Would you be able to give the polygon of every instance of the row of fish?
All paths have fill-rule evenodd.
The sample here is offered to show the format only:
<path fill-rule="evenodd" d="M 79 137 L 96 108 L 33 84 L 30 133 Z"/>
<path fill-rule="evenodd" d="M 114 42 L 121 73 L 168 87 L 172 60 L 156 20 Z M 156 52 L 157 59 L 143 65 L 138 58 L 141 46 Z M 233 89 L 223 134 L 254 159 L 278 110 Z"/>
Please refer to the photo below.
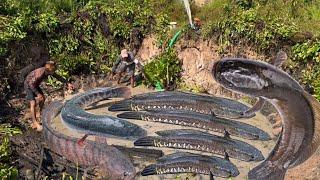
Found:
<path fill-rule="evenodd" d="M 163 92 L 158 92 L 148 93 L 136 95 L 129 99 L 124 100 L 114 104 L 107 109 L 110 111 L 131 111 L 152 110 L 156 111 L 173 110 L 182 110 L 212 115 L 213 114 L 220 117 L 235 118 L 249 118 L 254 116 L 254 114 L 250 115 L 249 117 L 245 117 L 242 113 L 250 109 L 249 107 L 239 102 L 230 99 L 219 97 L 189 93 L 172 91 L 165 91 Z"/>
<path fill-rule="evenodd" d="M 269 135 L 263 131 L 251 125 L 221 117 L 225 116 L 234 117 L 241 115 L 239 108 L 244 111 L 249 109 L 247 106 L 235 101 L 223 98 L 216 98 L 210 99 L 209 96 L 178 92 L 165 92 L 144 94 L 135 96 L 129 99 L 132 103 L 140 102 L 148 102 L 141 106 L 137 107 L 147 107 L 156 99 L 162 99 L 153 110 L 152 112 L 126 112 L 118 115 L 118 118 L 112 117 L 108 115 L 97 115 L 86 112 L 83 108 L 88 105 L 106 99 L 116 97 L 128 97 L 129 90 L 123 87 L 121 88 L 101 88 L 92 90 L 77 96 L 68 101 L 63 108 L 61 114 L 61 118 L 64 124 L 72 130 L 91 135 L 107 136 L 111 135 L 121 137 L 128 137 L 139 138 L 133 144 L 137 146 L 158 146 L 185 149 L 190 149 L 212 153 L 245 161 L 260 161 L 264 159 L 260 151 L 254 147 L 242 141 L 231 139 L 230 135 L 249 139 L 260 140 L 270 140 Z M 142 128 L 120 118 L 136 118 L 138 117 L 165 123 L 176 124 L 219 132 L 224 134 L 224 136 L 218 136 L 200 131 L 192 130 L 182 130 L 160 131 L 156 133 L 160 136 L 145 136 L 145 132 Z M 165 171 L 157 171 L 156 174 L 163 173 L 176 173 L 185 171 L 187 172 L 191 171 L 195 173 L 200 172 L 210 172 L 201 168 L 191 168 L 195 165 L 194 160 L 199 160 L 199 158 L 183 161 L 181 156 L 178 163 L 169 164 L 170 157 L 166 162 L 167 166 L 161 166 L 162 168 L 169 167 L 173 169 Z M 189 97 L 198 103 L 205 102 L 208 104 L 211 114 L 203 114 L 198 112 L 202 112 L 187 105 L 182 108 L 180 106 L 182 102 L 178 99 Z M 167 98 L 172 99 L 172 97 L 180 97 L 172 100 L 171 106 L 167 106 Z M 211 175 L 224 177 L 223 173 L 216 173 L 212 170 Z M 109 107 L 110 110 L 128 99 L 126 99 Z M 178 111 L 174 111 L 172 107 L 177 107 Z M 233 176 L 238 173 L 230 173 L 229 176 Z M 142 175 L 148 175 L 148 173 L 142 173 Z M 128 107 L 133 107 L 131 103 Z M 157 163 L 154 167 L 159 167 Z M 186 169 L 186 165 L 191 167 Z M 205 158 L 201 157 L 202 161 Z M 191 111 L 196 110 L 196 112 Z M 219 165 L 214 166 L 219 167 Z"/>
<path fill-rule="evenodd" d="M 120 118 L 141 120 L 172 124 L 219 132 L 225 136 L 219 136 L 201 131 L 190 129 L 178 129 L 154 132 L 159 136 L 148 136 L 137 139 L 134 143 L 135 146 L 149 146 L 191 150 L 207 152 L 223 156 L 233 158 L 244 161 L 260 161 L 264 160 L 262 153 L 258 149 L 251 145 L 242 141 L 231 139 L 230 135 L 252 140 L 261 140 L 263 141 L 270 140 L 270 136 L 262 130 L 254 126 L 241 122 L 225 118 L 243 118 L 242 113 L 251 109 L 243 104 L 229 99 L 182 92 L 155 92 L 136 95 L 131 98 L 120 101 L 112 105 L 107 109 L 110 111 L 128 111 L 116 115 Z M 170 154 L 169 157 L 180 157 L 175 160 L 171 159 L 163 162 L 160 160 L 156 163 L 145 168 L 140 175 L 167 174 L 173 174 L 187 172 L 191 172 L 201 174 L 207 174 L 211 176 L 228 177 L 236 177 L 239 173 L 235 166 L 230 161 L 226 161 L 231 165 L 226 166 L 230 173 L 210 170 L 210 166 L 221 168 L 222 163 L 218 166 L 208 160 L 211 158 L 219 158 L 215 157 L 202 156 L 201 158 L 209 162 L 209 164 L 200 161 L 198 156 L 195 161 L 195 154 L 192 155 L 193 159 L 189 158 L 190 154 L 186 153 Z"/>

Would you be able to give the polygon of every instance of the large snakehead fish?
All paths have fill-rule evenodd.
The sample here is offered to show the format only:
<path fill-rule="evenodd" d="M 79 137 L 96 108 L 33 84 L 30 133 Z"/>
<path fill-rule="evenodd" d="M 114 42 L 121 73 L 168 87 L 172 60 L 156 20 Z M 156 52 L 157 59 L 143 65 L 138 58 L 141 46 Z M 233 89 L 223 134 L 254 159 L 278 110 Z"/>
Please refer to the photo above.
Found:
<path fill-rule="evenodd" d="M 186 111 L 150 111 L 146 112 L 140 111 L 128 111 L 130 112 L 125 112 L 117 115 L 117 117 L 129 119 L 139 119 L 147 121 L 159 122 L 161 123 L 172 124 L 191 127 L 209 130 L 221 133 L 228 133 L 233 136 L 237 136 L 242 138 L 254 140 L 270 140 L 270 136 L 264 131 L 254 126 L 241 122 L 228 119 L 222 118 L 212 115 L 208 115 L 194 112 Z"/>
<path fill-rule="evenodd" d="M 137 139 L 134 143 L 135 146 L 146 146 L 163 147 L 172 148 L 193 150 L 207 152 L 216 154 L 224 156 L 225 155 L 237 159 L 245 161 L 261 161 L 265 159 L 262 154 L 258 149 L 251 145 L 242 141 L 236 140 L 229 137 L 224 137 L 218 136 L 200 131 L 191 129 L 176 129 L 172 130 L 159 131 L 155 132 L 160 136 L 148 136 Z"/>
<path fill-rule="evenodd" d="M 234 58 L 227 58 L 215 63 L 213 68 L 212 73 L 216 81 L 228 89 L 251 96 L 263 98 L 273 104 L 281 116 L 283 128 L 276 145 L 266 160 L 256 167 L 251 170 L 248 174 L 248 179 L 257 179 L 261 180 L 268 179 L 284 179 L 287 169 L 297 166 L 307 160 L 317 150 L 320 143 L 319 133 L 320 129 L 319 123 L 320 119 L 320 104 L 314 97 L 305 92 L 301 86 L 291 77 L 288 74 L 272 65 L 259 61 Z"/>
<path fill-rule="evenodd" d="M 66 102 L 61 112 L 62 122 L 69 128 L 86 134 L 93 135 L 106 136 L 111 135 L 121 137 L 139 137 L 145 135 L 146 132 L 139 126 L 122 119 L 108 115 L 98 115 L 87 112 L 83 109 L 86 106 L 99 101 L 110 98 L 119 97 L 126 97 L 130 96 L 130 89 L 126 87 L 122 87 L 114 88 L 106 87 L 108 88 L 97 88 L 79 95 Z"/>
<path fill-rule="evenodd" d="M 42 115 L 42 120 L 44 129 L 43 131 L 45 140 L 50 149 L 59 154 L 65 157 L 69 160 L 77 163 L 84 166 L 97 167 L 98 172 L 104 177 L 108 179 L 115 179 L 113 180 L 121 179 L 130 180 L 134 178 L 135 174 L 135 170 L 133 165 L 128 157 L 127 157 L 114 147 L 104 144 L 98 143 L 93 141 L 87 140 L 84 145 L 80 145 L 77 143 L 78 139 L 64 135 L 53 129 L 50 124 L 55 116 L 59 113 L 63 105 L 60 101 L 55 101 L 43 110 Z"/>
<path fill-rule="evenodd" d="M 132 98 L 123 100 L 112 105 L 107 109 L 110 111 L 129 111 L 152 110 L 164 111 L 171 110 L 184 110 L 202 113 L 207 114 L 215 114 L 216 116 L 232 118 L 249 118 L 254 116 L 256 114 L 252 113 L 248 116 L 243 116 L 243 112 L 248 111 L 250 108 L 242 103 L 229 99 L 218 97 L 181 92 L 173 91 L 165 91 L 163 92 L 155 92 L 138 95 L 133 96 Z"/>
<path fill-rule="evenodd" d="M 178 152 L 176 153 L 170 154 L 162 157 L 157 160 L 156 164 L 148 165 L 150 166 L 145 167 L 141 173 L 142 176 L 152 175 L 159 174 L 167 174 L 186 173 L 190 173 L 205 174 L 210 175 L 210 179 L 213 179 L 213 176 L 222 177 L 234 177 L 239 175 L 239 172 L 236 166 L 229 161 L 218 157 L 202 155 L 184 152 Z"/>

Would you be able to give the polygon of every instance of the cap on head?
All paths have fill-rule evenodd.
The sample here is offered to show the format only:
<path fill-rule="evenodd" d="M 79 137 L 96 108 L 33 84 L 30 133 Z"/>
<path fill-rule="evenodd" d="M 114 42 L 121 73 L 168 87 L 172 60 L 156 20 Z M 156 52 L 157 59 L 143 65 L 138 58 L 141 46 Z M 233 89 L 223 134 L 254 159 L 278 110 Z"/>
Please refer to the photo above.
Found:
<path fill-rule="evenodd" d="M 121 49 L 121 57 L 123 58 L 127 58 L 129 55 L 127 49 L 123 49 L 122 51 Z"/>
<path fill-rule="evenodd" d="M 195 22 L 201 22 L 200 18 L 196 17 L 194 19 Z"/>

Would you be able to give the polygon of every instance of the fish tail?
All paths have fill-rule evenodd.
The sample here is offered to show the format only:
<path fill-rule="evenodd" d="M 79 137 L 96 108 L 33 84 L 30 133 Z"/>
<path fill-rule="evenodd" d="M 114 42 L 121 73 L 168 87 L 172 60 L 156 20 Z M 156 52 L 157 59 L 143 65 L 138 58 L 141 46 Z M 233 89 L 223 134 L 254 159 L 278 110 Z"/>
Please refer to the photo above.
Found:
<path fill-rule="evenodd" d="M 142 120 L 142 113 L 140 112 L 133 111 L 131 112 L 125 112 L 117 115 L 117 117 L 127 119 L 137 119 Z"/>
<path fill-rule="evenodd" d="M 287 169 L 282 168 L 281 170 L 278 165 L 273 164 L 269 161 L 265 161 L 259 165 L 251 170 L 248 174 L 248 179 L 251 180 L 270 180 L 272 179 L 283 180 L 285 176 L 286 170 Z"/>
<path fill-rule="evenodd" d="M 153 137 L 148 136 L 150 137 L 145 137 L 137 139 L 134 143 L 134 146 L 154 146 L 155 144 L 154 142 L 155 138 Z"/>
<path fill-rule="evenodd" d="M 130 111 L 132 110 L 130 101 L 126 100 L 122 100 L 124 101 L 120 101 L 112 105 L 107 109 L 110 111 Z"/>
<path fill-rule="evenodd" d="M 151 164 L 153 165 L 150 165 L 146 167 L 141 171 L 141 175 L 144 176 L 153 175 L 157 174 L 157 170 L 155 169 L 157 169 L 155 164 Z"/>

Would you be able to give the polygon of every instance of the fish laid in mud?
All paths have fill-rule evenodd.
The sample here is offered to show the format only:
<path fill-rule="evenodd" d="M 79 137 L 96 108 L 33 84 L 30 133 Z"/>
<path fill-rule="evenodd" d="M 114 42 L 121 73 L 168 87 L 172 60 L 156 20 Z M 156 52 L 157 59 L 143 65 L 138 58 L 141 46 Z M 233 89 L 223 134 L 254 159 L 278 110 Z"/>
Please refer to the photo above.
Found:
<path fill-rule="evenodd" d="M 225 155 L 229 156 L 233 158 L 245 161 L 260 161 L 265 160 L 261 152 L 250 144 L 237 140 L 232 139 L 229 137 L 224 137 L 218 136 L 200 131 L 189 129 L 175 129 L 173 130 L 158 131 L 155 133 L 160 136 L 148 136 L 141 138 L 137 139 L 134 143 L 135 146 L 145 146 L 166 147 L 171 148 L 186 149 L 200 151 L 208 152 L 224 156 Z"/>
<path fill-rule="evenodd" d="M 229 99 L 218 97 L 203 95 L 196 95 L 196 94 L 180 92 L 165 91 L 163 92 L 159 92 L 147 93 L 140 95 L 133 96 L 132 98 L 123 100 L 118 102 L 114 104 L 107 109 L 110 111 L 129 111 L 152 110 L 164 111 L 169 110 L 184 110 L 202 113 L 207 114 L 215 114 L 216 116 L 232 118 L 240 118 L 238 117 L 249 118 L 255 115 L 254 113 L 247 117 L 243 117 L 242 113 L 250 109 L 249 107 L 239 102 Z"/>
<path fill-rule="evenodd" d="M 236 166 L 229 161 L 222 158 L 210 156 L 196 154 L 184 152 L 179 152 L 164 156 L 158 159 L 156 164 L 153 164 L 146 167 L 141 173 L 142 176 L 152 175 L 159 174 L 168 174 L 185 173 L 189 173 L 206 174 L 211 176 L 224 177 L 235 177 L 239 175 L 239 172 Z"/>
<path fill-rule="evenodd" d="M 131 180 L 135 177 L 135 169 L 129 158 L 127 157 L 114 147 L 104 144 L 88 140 L 86 141 L 84 146 L 77 143 L 78 139 L 76 138 L 70 137 L 60 133 L 51 127 L 51 123 L 53 119 L 60 111 L 63 105 L 60 101 L 55 101 L 43 110 L 41 118 L 42 117 L 44 138 L 47 145 L 55 152 L 63 156 L 67 159 L 74 162 L 84 166 L 96 167 L 99 173 L 106 178 L 116 180 L 120 179 Z"/>
<path fill-rule="evenodd" d="M 126 97 L 130 96 L 130 89 L 126 87 L 114 88 L 108 88 L 100 88 L 94 89 L 83 94 L 77 96 L 66 102 L 61 112 L 61 118 L 63 123 L 69 128 L 86 134 L 95 135 L 100 135 L 105 136 L 112 135 L 122 137 L 140 137 L 145 135 L 145 130 L 138 126 L 125 120 L 107 115 L 99 115 L 93 114 L 86 112 L 83 108 L 88 105 L 105 99 L 116 97 Z"/>
<path fill-rule="evenodd" d="M 281 116 L 283 127 L 282 132 L 274 148 L 267 159 L 259 165 L 251 170 L 248 175 L 249 179 L 257 179 L 261 180 L 274 179 L 283 179 L 288 168 L 294 167 L 304 162 L 318 149 L 320 142 L 320 128 L 319 124 L 320 118 L 320 104 L 314 97 L 305 92 L 301 86 L 291 77 L 286 73 L 269 64 L 259 61 L 234 58 L 227 58 L 215 63 L 213 67 L 212 73 L 216 81 L 228 89 L 254 97 L 260 97 L 268 101 L 274 105 Z"/>
<path fill-rule="evenodd" d="M 166 111 L 164 112 L 160 111 L 151 112 L 134 111 L 130 112 L 126 112 L 116 115 L 120 118 L 131 119 L 139 119 L 147 121 L 159 122 L 163 123 L 180 125 L 185 126 L 209 130 L 221 133 L 229 133 L 229 134 L 247 139 L 256 140 L 264 140 L 262 141 L 270 140 L 270 136 L 262 130 L 254 126 L 240 122 L 228 119 L 220 118 L 212 115 L 208 115 L 194 112 L 182 111 Z"/>

